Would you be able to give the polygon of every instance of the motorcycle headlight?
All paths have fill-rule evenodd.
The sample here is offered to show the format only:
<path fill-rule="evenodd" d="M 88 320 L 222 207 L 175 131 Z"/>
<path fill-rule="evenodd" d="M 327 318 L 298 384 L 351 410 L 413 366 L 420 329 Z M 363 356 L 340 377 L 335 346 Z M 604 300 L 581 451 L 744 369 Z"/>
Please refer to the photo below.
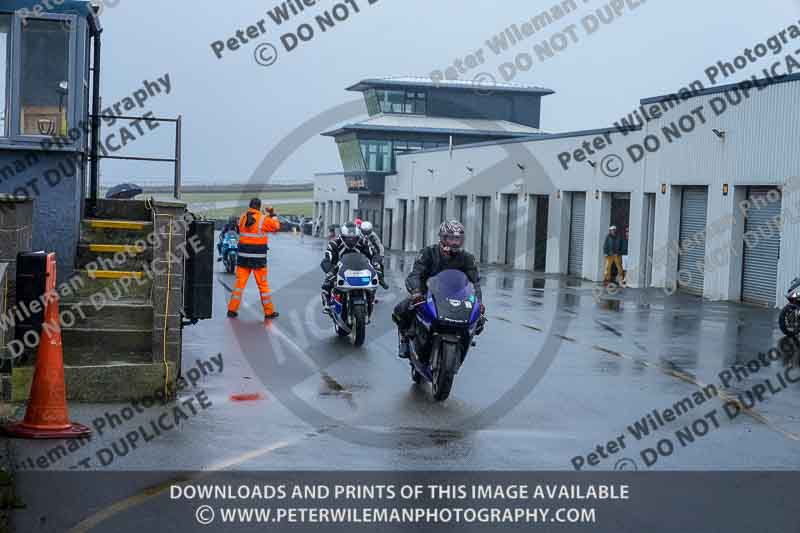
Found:
<path fill-rule="evenodd" d="M 800 298 L 800 290 L 796 290 L 796 291 L 791 292 L 789 296 L 792 299 L 796 299 Z"/>

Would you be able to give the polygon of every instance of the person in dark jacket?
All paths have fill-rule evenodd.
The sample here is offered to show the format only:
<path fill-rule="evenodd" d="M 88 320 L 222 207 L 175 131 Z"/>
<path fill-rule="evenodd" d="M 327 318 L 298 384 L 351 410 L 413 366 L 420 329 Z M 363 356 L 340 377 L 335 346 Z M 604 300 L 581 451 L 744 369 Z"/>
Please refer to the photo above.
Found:
<path fill-rule="evenodd" d="M 603 248 L 604 255 L 606 255 L 604 277 L 604 282 L 609 283 L 613 281 L 612 276 L 612 266 L 616 267 L 617 275 L 621 275 L 623 271 L 621 260 L 622 242 L 617 233 L 617 227 L 612 225 L 609 229 L 609 233 L 606 237 Z"/>
<path fill-rule="evenodd" d="M 421 250 L 415 261 L 413 268 L 406 280 L 406 288 L 410 296 L 399 303 L 395 308 L 393 314 L 393 319 L 397 325 L 400 339 L 398 356 L 402 358 L 408 358 L 409 346 L 408 334 L 414 318 L 414 307 L 425 300 L 428 279 L 445 270 L 452 269 L 462 271 L 473 284 L 476 296 L 481 301 L 480 272 L 474 255 L 463 250 L 465 231 L 464 227 L 460 222 L 453 220 L 442 223 L 439 232 L 439 243 L 427 247 Z M 481 303 L 481 320 L 483 323 L 485 312 L 485 306 Z"/>
<path fill-rule="evenodd" d="M 369 242 L 362 234 L 353 222 L 347 222 L 341 229 L 340 234 L 336 239 L 329 241 L 320 267 L 326 275 L 322 287 L 323 313 L 327 314 L 330 312 L 329 303 L 337 272 L 336 268 L 343 256 L 349 253 L 362 253 L 373 263 L 376 253 Z"/>
<path fill-rule="evenodd" d="M 378 270 L 380 285 L 385 289 L 390 289 L 384 278 L 384 264 L 385 248 L 380 238 L 374 230 L 373 224 L 368 221 L 363 221 L 359 227 L 360 230 L 365 239 L 371 244 L 375 255 L 373 263 L 374 263 Z"/>

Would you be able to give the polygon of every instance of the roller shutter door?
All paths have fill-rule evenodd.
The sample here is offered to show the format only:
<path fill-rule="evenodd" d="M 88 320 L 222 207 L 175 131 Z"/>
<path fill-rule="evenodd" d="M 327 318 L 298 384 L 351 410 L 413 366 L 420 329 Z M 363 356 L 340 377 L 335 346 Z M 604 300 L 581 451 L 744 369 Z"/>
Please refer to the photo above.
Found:
<path fill-rule="evenodd" d="M 776 302 L 776 287 L 781 238 L 780 230 L 776 222 L 781 213 L 782 203 L 780 193 L 776 188 L 752 188 L 747 192 L 750 205 L 746 213 L 742 283 L 742 301 L 772 307 Z"/>
<path fill-rule="evenodd" d="M 702 295 L 704 286 L 704 266 L 706 247 L 706 241 L 705 236 L 707 220 L 708 191 L 706 187 L 684 187 L 682 193 L 680 235 L 679 275 L 678 282 L 680 288 L 693 294 Z"/>
<path fill-rule="evenodd" d="M 568 274 L 581 277 L 583 276 L 583 254 L 586 201 L 586 193 L 574 192 L 572 195 L 569 254 L 568 259 Z"/>

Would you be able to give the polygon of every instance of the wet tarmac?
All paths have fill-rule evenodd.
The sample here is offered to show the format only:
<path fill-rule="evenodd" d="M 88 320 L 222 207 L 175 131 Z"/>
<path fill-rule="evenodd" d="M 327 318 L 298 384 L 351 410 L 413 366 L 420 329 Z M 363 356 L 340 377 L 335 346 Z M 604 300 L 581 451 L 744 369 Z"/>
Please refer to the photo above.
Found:
<path fill-rule="evenodd" d="M 245 470 L 464 470 L 614 470 L 718 470 L 797 469 L 800 465 L 800 382 L 795 345 L 781 341 L 774 311 L 736 304 L 711 302 L 683 294 L 668 296 L 658 290 L 626 290 L 610 296 L 588 282 L 492 267 L 484 269 L 484 295 L 490 321 L 456 379 L 450 400 L 436 404 L 428 387 L 412 384 L 407 363 L 396 357 L 396 333 L 389 316 L 414 255 L 389 254 L 387 272 L 393 290 L 383 291 L 362 349 L 336 337 L 319 304 L 321 240 L 279 234 L 271 240 L 269 278 L 280 319 L 264 326 L 254 281 L 248 285 L 239 319 L 225 319 L 225 308 L 234 279 L 217 266 L 214 300 L 215 318 L 184 330 L 183 374 L 222 353 L 222 371 L 191 372 L 193 385 L 182 389 L 180 406 L 138 406 L 133 416 L 73 450 L 54 452 L 55 442 L 12 442 L 15 459 L 22 469 L 37 469 L 184 470 L 240 469 Z M 70 405 L 73 419 L 86 423 L 122 412 L 126 405 Z M 261 396 L 253 402 L 231 399 L 240 394 Z M 651 464 L 654 452 L 661 441 L 662 454 Z M 780 345 L 771 362 L 766 351 Z"/>

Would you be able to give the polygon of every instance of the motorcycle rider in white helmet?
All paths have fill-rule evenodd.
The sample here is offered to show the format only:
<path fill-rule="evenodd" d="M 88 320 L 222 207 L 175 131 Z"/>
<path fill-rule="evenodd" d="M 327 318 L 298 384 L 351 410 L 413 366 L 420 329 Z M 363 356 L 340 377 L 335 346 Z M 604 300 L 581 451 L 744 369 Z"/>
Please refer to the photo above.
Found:
<path fill-rule="evenodd" d="M 361 233 L 371 245 L 375 253 L 373 260 L 373 264 L 375 264 L 378 270 L 379 282 L 383 288 L 388 290 L 389 286 L 384 279 L 384 259 L 385 249 L 379 236 L 375 233 L 374 228 L 372 223 L 368 221 L 363 221 L 360 226 Z"/>

